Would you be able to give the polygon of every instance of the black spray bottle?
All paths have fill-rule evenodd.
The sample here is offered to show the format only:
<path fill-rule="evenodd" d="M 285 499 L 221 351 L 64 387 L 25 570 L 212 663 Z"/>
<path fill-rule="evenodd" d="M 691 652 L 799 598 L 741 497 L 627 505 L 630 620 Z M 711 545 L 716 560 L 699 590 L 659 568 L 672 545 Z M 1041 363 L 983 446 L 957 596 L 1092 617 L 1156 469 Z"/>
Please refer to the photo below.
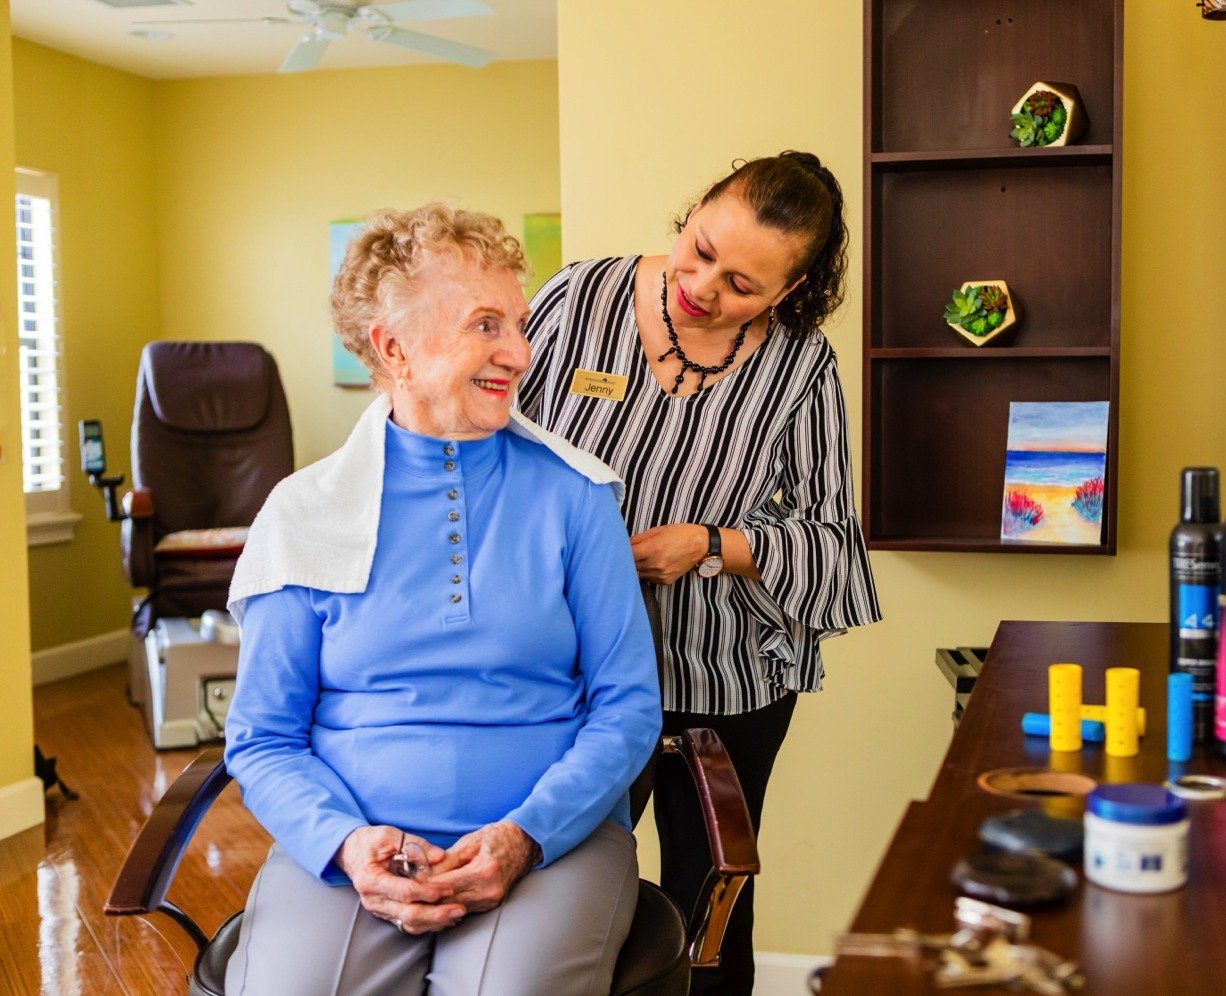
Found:
<path fill-rule="evenodd" d="M 1221 578 L 1218 532 L 1220 509 L 1218 469 L 1209 467 L 1193 467 L 1182 470 L 1181 519 L 1170 536 L 1170 612 L 1171 634 L 1170 671 L 1191 673 L 1193 680 L 1193 741 L 1197 743 L 1212 742 L 1218 632 L 1218 601 Z"/>

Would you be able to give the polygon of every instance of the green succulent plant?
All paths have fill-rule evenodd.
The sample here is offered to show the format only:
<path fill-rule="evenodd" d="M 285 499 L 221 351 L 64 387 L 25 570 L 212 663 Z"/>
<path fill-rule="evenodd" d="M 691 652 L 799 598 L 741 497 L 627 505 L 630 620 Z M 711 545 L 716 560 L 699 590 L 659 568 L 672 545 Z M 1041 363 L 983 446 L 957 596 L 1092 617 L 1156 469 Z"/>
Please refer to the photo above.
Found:
<path fill-rule="evenodd" d="M 1041 89 L 1028 97 L 1021 110 L 1011 116 L 1011 135 L 1022 147 L 1045 146 L 1057 140 L 1064 131 L 1068 120 L 1068 113 L 1059 95 Z"/>
<path fill-rule="evenodd" d="M 1011 135 L 1023 147 L 1029 147 L 1037 145 L 1042 126 L 1036 117 L 1028 111 L 1023 110 L 1012 115 L 1012 126 Z"/>
<path fill-rule="evenodd" d="M 1005 291 L 993 285 L 969 286 L 966 291 L 955 290 L 945 312 L 945 320 L 949 323 L 960 327 L 974 336 L 981 337 L 1001 327 L 1005 320 L 1009 299 Z"/>
<path fill-rule="evenodd" d="M 965 292 L 959 289 L 954 291 L 951 299 L 945 310 L 945 320 L 950 323 L 957 324 L 967 327 L 967 323 L 985 314 L 978 293 L 978 288 L 969 287 Z"/>

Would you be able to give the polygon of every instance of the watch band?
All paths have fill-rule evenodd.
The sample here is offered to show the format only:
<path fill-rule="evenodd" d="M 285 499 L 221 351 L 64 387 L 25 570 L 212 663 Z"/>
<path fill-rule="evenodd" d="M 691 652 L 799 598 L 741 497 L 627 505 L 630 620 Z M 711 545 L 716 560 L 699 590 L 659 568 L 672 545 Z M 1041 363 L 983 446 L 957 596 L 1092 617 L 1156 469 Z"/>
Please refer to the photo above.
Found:
<path fill-rule="evenodd" d="M 716 576 L 724 570 L 724 562 L 722 556 L 722 547 L 720 531 L 715 525 L 705 525 L 708 532 L 708 552 L 699 563 L 696 568 L 698 575 L 703 578 L 711 578 Z"/>

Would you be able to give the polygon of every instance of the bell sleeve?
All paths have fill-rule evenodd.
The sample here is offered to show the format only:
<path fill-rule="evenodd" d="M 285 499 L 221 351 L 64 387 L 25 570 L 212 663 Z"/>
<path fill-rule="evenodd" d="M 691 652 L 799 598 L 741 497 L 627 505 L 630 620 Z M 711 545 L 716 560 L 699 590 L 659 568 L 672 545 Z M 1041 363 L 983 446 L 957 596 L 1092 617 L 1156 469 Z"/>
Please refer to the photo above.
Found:
<path fill-rule="evenodd" d="M 820 367 L 813 389 L 798 408 L 781 442 L 779 488 L 775 496 L 749 512 L 740 526 L 747 539 L 762 581 L 736 578 L 735 595 L 760 627 L 759 645 L 764 658 L 780 667 L 816 661 L 820 678 L 819 640 L 881 618 L 862 528 L 855 510 L 845 404 L 832 350 L 826 363 Z"/>

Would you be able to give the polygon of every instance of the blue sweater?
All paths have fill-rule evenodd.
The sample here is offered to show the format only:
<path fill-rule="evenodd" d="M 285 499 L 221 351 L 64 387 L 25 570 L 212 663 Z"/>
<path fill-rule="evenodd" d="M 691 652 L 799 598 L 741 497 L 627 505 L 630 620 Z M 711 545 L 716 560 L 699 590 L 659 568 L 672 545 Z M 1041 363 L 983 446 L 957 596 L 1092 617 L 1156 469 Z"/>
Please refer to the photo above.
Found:
<path fill-rule="evenodd" d="M 366 591 L 349 595 L 291 586 L 249 599 L 244 617 L 237 686 L 226 724 L 226 762 L 254 816 L 302 866 L 328 883 L 346 882 L 331 858 L 351 831 L 365 825 L 391 824 L 445 847 L 481 825 L 509 818 L 539 843 L 547 865 L 584 840 L 606 817 L 630 826 L 626 790 L 653 751 L 661 724 L 654 650 L 623 522 L 610 486 L 593 484 L 541 445 L 504 431 L 479 441 L 451 442 L 416 435 L 389 423 L 377 547 Z"/>

